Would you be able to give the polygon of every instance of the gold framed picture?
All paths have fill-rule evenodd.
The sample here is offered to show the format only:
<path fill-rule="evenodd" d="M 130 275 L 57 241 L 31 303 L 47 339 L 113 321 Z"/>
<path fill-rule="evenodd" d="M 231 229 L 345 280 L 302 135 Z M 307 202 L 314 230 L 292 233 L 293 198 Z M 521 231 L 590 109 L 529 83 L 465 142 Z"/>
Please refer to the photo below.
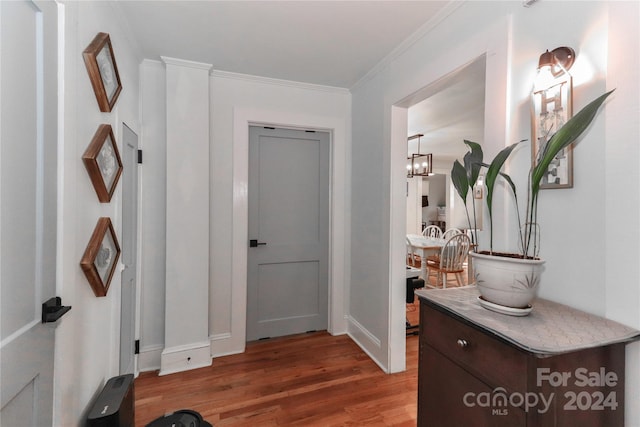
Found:
<path fill-rule="evenodd" d="M 100 217 L 98 221 L 80 263 L 82 269 L 92 289 L 97 297 L 101 297 L 106 296 L 112 278 L 121 252 L 116 234 L 109 217 Z"/>
<path fill-rule="evenodd" d="M 109 34 L 100 32 L 95 37 L 93 40 L 83 52 L 83 57 L 96 98 L 100 111 L 105 112 L 110 112 L 115 104 L 122 89 L 122 86 L 112 46 L 110 40 Z"/>
<path fill-rule="evenodd" d="M 82 157 L 85 166 L 100 202 L 105 203 L 109 203 L 114 192 L 123 169 L 123 165 L 112 130 L 111 126 L 107 124 L 101 124 L 95 134 L 93 138 Z"/>

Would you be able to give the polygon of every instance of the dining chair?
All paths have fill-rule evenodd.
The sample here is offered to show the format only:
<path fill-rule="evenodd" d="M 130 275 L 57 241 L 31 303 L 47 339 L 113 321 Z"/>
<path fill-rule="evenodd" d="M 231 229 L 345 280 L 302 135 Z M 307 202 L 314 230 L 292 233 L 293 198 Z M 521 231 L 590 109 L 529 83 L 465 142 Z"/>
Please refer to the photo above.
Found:
<path fill-rule="evenodd" d="M 443 239 L 447 240 L 451 237 L 458 234 L 462 234 L 462 232 L 460 229 L 452 227 L 452 228 L 447 229 L 443 234 L 442 237 Z"/>
<path fill-rule="evenodd" d="M 461 233 L 453 236 L 447 240 L 441 250 L 437 261 L 430 258 L 427 259 L 428 272 L 435 271 L 437 274 L 436 288 L 441 285 L 443 289 L 447 287 L 447 274 L 455 274 L 456 280 L 459 286 L 464 286 L 464 281 L 462 273 L 464 272 L 464 261 L 468 255 L 471 243 L 469 237 L 465 234 Z"/>
<path fill-rule="evenodd" d="M 423 236 L 429 238 L 441 238 L 442 236 L 442 231 L 439 226 L 434 225 L 430 225 L 426 227 L 425 228 L 422 233 Z"/>
<path fill-rule="evenodd" d="M 459 229 L 454 227 L 448 229 L 443 233 L 441 237 L 442 239 L 447 240 L 455 235 L 464 233 Z M 431 261 L 439 262 L 439 260 L 440 254 L 437 254 L 431 257 Z"/>
<path fill-rule="evenodd" d="M 410 239 L 407 236 L 406 239 L 407 261 L 407 265 L 415 266 L 417 262 L 417 255 L 415 249 L 415 248 L 411 243 Z"/>

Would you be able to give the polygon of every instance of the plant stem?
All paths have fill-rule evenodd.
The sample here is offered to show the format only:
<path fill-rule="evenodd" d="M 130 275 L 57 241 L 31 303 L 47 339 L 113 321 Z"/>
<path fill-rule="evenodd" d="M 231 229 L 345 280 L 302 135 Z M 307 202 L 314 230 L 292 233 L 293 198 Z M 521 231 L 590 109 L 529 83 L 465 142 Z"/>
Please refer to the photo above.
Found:
<path fill-rule="evenodd" d="M 468 209 L 467 209 L 465 205 L 465 210 L 466 214 L 469 227 L 471 230 L 471 223 Z"/>

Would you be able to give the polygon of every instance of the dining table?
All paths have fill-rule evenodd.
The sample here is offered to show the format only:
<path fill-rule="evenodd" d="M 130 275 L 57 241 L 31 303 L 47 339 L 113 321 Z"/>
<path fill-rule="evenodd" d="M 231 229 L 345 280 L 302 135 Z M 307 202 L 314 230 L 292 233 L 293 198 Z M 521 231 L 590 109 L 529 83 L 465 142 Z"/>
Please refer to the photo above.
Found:
<path fill-rule="evenodd" d="M 426 284 L 429 284 L 428 277 L 427 257 L 431 255 L 438 255 L 445 244 L 447 240 L 439 238 L 429 238 L 422 235 L 414 234 L 407 234 L 407 237 L 411 246 L 421 251 L 420 253 L 421 259 L 421 278 L 424 279 Z M 468 257 L 467 262 L 468 285 L 474 283 L 473 272 L 473 268 L 471 262 L 471 257 Z"/>
<path fill-rule="evenodd" d="M 438 255 L 440 252 L 446 241 L 443 239 L 426 237 L 422 235 L 412 234 L 407 234 L 408 242 L 415 248 L 420 250 L 421 262 L 421 278 L 425 280 L 425 283 L 428 283 L 428 278 L 427 257 L 431 255 Z"/>

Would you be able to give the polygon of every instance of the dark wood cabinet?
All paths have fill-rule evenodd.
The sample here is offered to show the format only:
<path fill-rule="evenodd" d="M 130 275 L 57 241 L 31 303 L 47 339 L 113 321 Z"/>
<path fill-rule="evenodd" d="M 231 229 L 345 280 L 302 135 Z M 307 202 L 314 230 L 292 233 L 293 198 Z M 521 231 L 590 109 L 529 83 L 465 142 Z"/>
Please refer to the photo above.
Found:
<path fill-rule="evenodd" d="M 441 427 L 501 427 L 533 426 L 548 427 L 622 427 L 624 423 L 625 344 L 638 337 L 630 327 L 624 337 L 616 336 L 609 343 L 595 345 L 587 340 L 570 351 L 553 354 L 530 348 L 506 334 L 471 320 L 459 298 L 451 306 L 424 296 L 445 292 L 449 295 L 457 289 L 418 291 L 421 300 L 418 389 L 418 426 Z M 503 314 L 487 313 L 488 324 L 508 325 L 511 319 Z M 543 316 L 533 316 L 529 319 L 514 319 L 515 322 L 530 322 L 532 328 L 554 326 L 544 324 Z M 474 291 L 465 290 L 470 295 L 467 304 L 476 304 Z"/>

